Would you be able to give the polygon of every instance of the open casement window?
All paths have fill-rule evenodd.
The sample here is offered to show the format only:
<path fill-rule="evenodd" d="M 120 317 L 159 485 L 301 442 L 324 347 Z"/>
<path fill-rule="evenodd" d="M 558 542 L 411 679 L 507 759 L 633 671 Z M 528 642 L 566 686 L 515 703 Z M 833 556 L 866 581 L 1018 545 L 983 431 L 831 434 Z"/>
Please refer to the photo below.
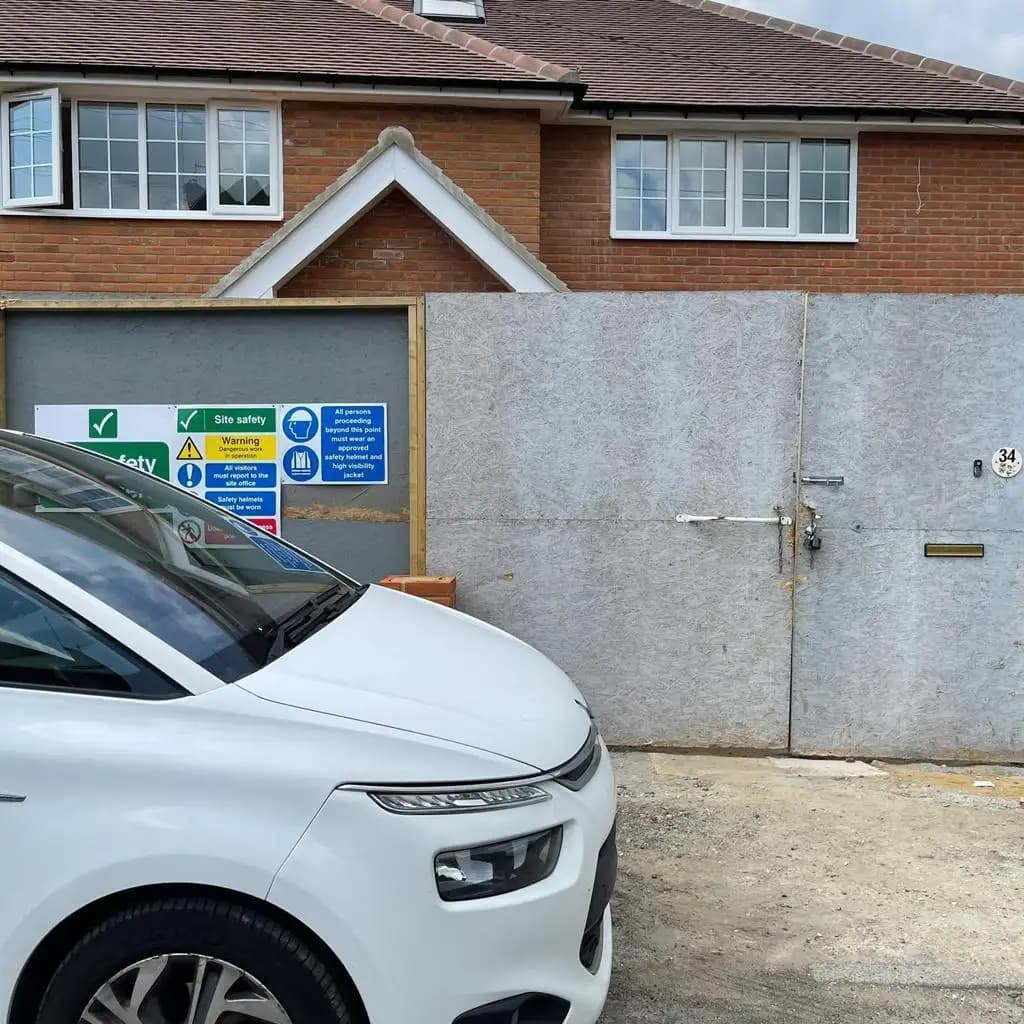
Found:
<path fill-rule="evenodd" d="M 59 206 L 63 199 L 62 144 L 60 96 L 57 88 L 32 92 L 5 94 L 0 101 L 0 120 L 2 124 L 2 141 L 0 145 L 0 169 L 2 173 L 2 203 L 5 208 L 26 208 Z"/>
<path fill-rule="evenodd" d="M 670 134 L 614 135 L 612 226 L 615 237 L 840 242 L 856 240 L 856 142 L 850 138 L 799 137 L 749 133 L 698 133 L 691 131 Z"/>

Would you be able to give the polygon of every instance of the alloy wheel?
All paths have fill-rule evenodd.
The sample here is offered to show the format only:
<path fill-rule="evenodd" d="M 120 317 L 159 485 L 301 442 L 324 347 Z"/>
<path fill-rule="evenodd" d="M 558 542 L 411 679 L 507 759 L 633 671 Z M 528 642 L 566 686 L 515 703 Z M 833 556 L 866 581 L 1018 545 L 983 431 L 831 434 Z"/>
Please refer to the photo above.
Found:
<path fill-rule="evenodd" d="M 250 974 L 224 960 L 193 954 L 168 954 L 147 959 L 126 968 L 99 988 L 80 1016 L 79 1024 L 260 1024 L 292 1024 L 290 1017 L 270 991 Z"/>

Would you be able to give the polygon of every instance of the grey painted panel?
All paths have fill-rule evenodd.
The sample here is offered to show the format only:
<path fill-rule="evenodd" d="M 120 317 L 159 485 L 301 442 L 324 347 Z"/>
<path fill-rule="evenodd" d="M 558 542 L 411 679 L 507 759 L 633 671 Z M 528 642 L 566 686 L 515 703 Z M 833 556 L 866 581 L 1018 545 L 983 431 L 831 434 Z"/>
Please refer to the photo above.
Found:
<path fill-rule="evenodd" d="M 797 753 L 961 760 L 1024 761 L 1024 532 L 979 532 L 833 529 L 823 531 L 824 545 L 799 592 L 796 621 L 793 742 Z M 986 544 L 986 559 L 924 559 L 924 543 L 934 541 Z"/>
<path fill-rule="evenodd" d="M 428 420 L 428 564 L 430 571 L 457 573 L 461 606 L 535 643 L 566 668 L 597 702 L 608 737 L 618 742 L 659 742 L 695 746 L 780 748 L 787 739 L 792 597 L 778 566 L 778 530 L 767 526 L 679 526 L 676 512 L 770 516 L 774 505 L 793 506 L 803 298 L 794 294 L 662 294 L 429 296 L 427 308 Z"/>
<path fill-rule="evenodd" d="M 991 470 L 992 453 L 1008 442 L 1024 448 L 1024 346 L 1019 342 L 1024 323 L 1024 299 L 1013 296 L 816 296 L 809 301 L 807 395 L 804 417 L 804 473 L 845 475 L 846 485 L 835 492 L 811 487 L 806 493 L 828 507 L 829 524 L 924 529 L 941 526 L 965 530 L 985 530 L 1020 519 L 1024 501 L 1024 475 L 1011 482 L 998 479 Z M 971 469 L 976 458 L 984 461 L 983 478 L 976 480 Z"/>
<path fill-rule="evenodd" d="M 404 523 L 329 522 L 305 520 L 287 520 L 284 531 L 291 542 L 308 551 L 361 582 L 376 582 L 388 575 L 408 573 L 409 564 L 409 526 Z"/>
<path fill-rule="evenodd" d="M 806 488 L 823 516 L 823 547 L 812 568 L 803 553 L 795 638 L 793 744 L 798 752 L 871 754 L 910 757 L 1024 759 L 1024 592 L 1024 475 L 1008 482 L 994 477 L 989 462 L 998 446 L 1024 443 L 1024 351 L 1018 342 L 1024 323 L 1024 300 L 1016 297 L 837 296 L 813 298 L 810 306 L 805 413 L 804 472 L 844 474 L 848 483 L 842 489 Z M 987 554 L 983 561 L 925 560 L 924 542 L 986 542 Z M 981 480 L 972 475 L 973 460 L 985 462 Z"/>
<path fill-rule="evenodd" d="M 662 523 L 590 522 L 432 522 L 429 533 L 430 571 L 458 569 L 460 609 L 501 626 L 542 650 L 570 675 L 593 704 L 607 739 L 620 744 L 660 743 L 688 747 L 784 749 L 787 741 L 790 653 L 790 576 L 778 573 L 777 544 L 770 530 L 725 529 L 712 537 L 701 528 Z"/>
<path fill-rule="evenodd" d="M 404 310 L 313 310 L 283 309 L 268 311 L 8 311 L 7 324 L 8 421 L 13 428 L 31 430 L 36 403 L 200 403 L 381 401 L 389 403 L 389 450 L 391 481 L 386 487 L 283 487 L 283 505 L 315 519 L 285 519 L 283 535 L 309 544 L 310 550 L 369 580 L 409 568 L 408 525 L 387 521 L 408 516 L 408 321 Z M 353 534 L 362 537 L 358 565 L 344 559 Z M 354 516 L 385 521 L 365 523 L 345 520 Z"/>
<path fill-rule="evenodd" d="M 666 519 L 683 508 L 765 516 L 791 493 L 795 445 L 803 298 L 795 294 L 626 293 L 620 294 L 430 296 L 428 301 L 429 517 L 451 518 Z"/>

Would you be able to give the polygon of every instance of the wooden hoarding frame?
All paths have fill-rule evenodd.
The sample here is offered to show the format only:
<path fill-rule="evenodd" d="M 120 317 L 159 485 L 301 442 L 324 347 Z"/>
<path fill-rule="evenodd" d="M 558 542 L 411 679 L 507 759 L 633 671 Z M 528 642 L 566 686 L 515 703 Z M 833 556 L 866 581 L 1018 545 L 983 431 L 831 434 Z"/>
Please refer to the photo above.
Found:
<path fill-rule="evenodd" d="M 199 311 L 219 312 L 292 309 L 347 310 L 372 309 L 406 309 L 408 320 L 409 444 L 409 485 L 410 571 L 411 575 L 423 575 L 426 570 L 426 424 L 425 299 L 419 297 L 383 297 L 320 299 L 205 299 L 201 298 L 64 300 L 0 299 L 0 428 L 7 425 L 7 399 L 6 312 L 63 312 L 102 311 L 163 312 Z"/>

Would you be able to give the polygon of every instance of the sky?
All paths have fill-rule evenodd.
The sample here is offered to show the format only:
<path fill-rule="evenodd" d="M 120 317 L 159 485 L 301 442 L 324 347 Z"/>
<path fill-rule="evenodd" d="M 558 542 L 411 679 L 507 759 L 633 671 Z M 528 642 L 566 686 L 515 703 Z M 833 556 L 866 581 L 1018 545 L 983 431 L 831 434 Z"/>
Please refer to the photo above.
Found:
<path fill-rule="evenodd" d="M 935 57 L 1024 81 L 1024 0 L 730 0 L 734 5 Z"/>

